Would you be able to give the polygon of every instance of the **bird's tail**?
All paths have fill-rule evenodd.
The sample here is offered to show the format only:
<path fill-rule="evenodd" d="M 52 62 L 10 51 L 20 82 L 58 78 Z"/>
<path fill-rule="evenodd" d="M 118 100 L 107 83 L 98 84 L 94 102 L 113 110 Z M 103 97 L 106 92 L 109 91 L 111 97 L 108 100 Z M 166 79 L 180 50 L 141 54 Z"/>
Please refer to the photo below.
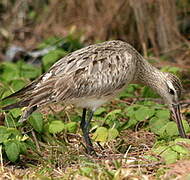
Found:
<path fill-rule="evenodd" d="M 32 90 L 34 88 L 35 84 L 36 83 L 32 83 L 22 89 L 14 93 L 9 96 L 4 98 L 3 101 L 4 99 L 15 98 L 21 98 L 21 100 L 15 103 L 2 107 L 2 110 L 10 110 L 14 108 L 20 108 L 29 106 L 30 103 L 32 99 L 29 95 L 30 95 L 30 90 Z M 33 107 L 29 107 L 25 109 L 19 121 L 20 122 L 26 121 L 31 114 L 37 109 L 37 106 L 31 106 Z"/>
<path fill-rule="evenodd" d="M 25 87 L 10 95 L 2 99 L 2 101 L 10 98 L 21 98 L 25 96 L 26 96 L 26 93 L 27 95 L 29 91 L 34 88 L 37 83 L 36 81 L 35 81 L 31 83 Z"/>
<path fill-rule="evenodd" d="M 29 105 L 30 100 L 21 101 L 23 100 L 20 101 L 9 105 L 8 105 L 4 107 L 2 107 L 2 110 L 10 110 L 14 108 L 20 108 L 25 107 Z"/>
<path fill-rule="evenodd" d="M 31 100 L 32 100 L 31 95 L 31 90 L 34 89 L 40 78 L 36 80 L 30 83 L 30 84 L 14 93 L 2 99 L 1 101 L 12 98 L 20 98 L 21 100 L 15 103 L 8 105 L 4 107 L 2 107 L 2 110 L 9 110 L 15 108 L 20 108 L 25 107 L 29 105 Z"/>

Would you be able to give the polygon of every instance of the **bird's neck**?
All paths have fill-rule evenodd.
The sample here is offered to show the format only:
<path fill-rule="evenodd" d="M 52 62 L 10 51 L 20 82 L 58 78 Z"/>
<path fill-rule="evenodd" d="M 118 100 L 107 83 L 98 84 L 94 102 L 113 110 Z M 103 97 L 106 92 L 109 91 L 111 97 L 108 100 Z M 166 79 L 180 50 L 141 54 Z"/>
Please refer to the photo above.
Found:
<path fill-rule="evenodd" d="M 160 87 L 162 87 L 164 82 L 164 76 L 163 72 L 160 71 L 149 63 L 143 58 L 138 63 L 138 68 L 136 76 L 136 79 L 138 83 L 148 86 L 154 90 L 159 94 L 161 93 L 160 91 Z"/>

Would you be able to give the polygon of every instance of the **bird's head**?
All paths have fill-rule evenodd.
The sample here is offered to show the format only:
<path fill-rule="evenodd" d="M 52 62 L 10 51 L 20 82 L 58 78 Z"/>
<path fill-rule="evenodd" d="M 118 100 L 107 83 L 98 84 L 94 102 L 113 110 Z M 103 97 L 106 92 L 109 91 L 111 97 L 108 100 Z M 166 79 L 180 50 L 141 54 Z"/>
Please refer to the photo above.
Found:
<path fill-rule="evenodd" d="M 161 89 L 160 94 L 168 105 L 172 112 L 175 120 L 177 124 L 180 136 L 184 138 L 188 137 L 186 136 L 182 122 L 180 110 L 180 105 L 179 100 L 181 96 L 182 90 L 183 90 L 181 82 L 179 78 L 172 74 L 168 73 L 163 73 L 164 77 L 164 81 Z"/>

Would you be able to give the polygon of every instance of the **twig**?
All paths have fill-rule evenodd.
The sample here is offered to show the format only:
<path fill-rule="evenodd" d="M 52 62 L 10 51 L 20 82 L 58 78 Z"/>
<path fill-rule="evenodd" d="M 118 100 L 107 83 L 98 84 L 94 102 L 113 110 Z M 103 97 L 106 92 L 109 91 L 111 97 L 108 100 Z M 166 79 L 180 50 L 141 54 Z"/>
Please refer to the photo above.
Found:
<path fill-rule="evenodd" d="M 155 162 L 157 163 L 143 164 L 138 164 L 128 165 L 127 167 L 131 168 L 144 167 L 152 167 L 162 164 L 161 162 Z"/>
<path fill-rule="evenodd" d="M 2 144 L 0 147 L 0 158 L 1 170 L 2 171 L 4 172 L 3 160 L 2 153 Z"/>
<path fill-rule="evenodd" d="M 38 152 L 40 152 L 40 147 L 37 139 L 35 134 L 33 130 L 32 131 L 32 135 L 34 139 L 37 149 Z"/>

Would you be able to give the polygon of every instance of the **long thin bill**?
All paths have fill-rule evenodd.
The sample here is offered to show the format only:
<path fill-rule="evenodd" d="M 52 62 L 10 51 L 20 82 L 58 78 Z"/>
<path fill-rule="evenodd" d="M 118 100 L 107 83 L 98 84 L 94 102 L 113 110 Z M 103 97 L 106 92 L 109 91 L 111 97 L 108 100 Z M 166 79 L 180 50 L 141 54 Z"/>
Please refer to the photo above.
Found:
<path fill-rule="evenodd" d="M 175 120 L 176 121 L 179 133 L 182 138 L 187 138 L 187 136 L 184 129 L 182 122 L 181 113 L 180 112 L 180 108 L 179 104 L 174 104 L 176 105 L 172 105 L 172 110 Z"/>

